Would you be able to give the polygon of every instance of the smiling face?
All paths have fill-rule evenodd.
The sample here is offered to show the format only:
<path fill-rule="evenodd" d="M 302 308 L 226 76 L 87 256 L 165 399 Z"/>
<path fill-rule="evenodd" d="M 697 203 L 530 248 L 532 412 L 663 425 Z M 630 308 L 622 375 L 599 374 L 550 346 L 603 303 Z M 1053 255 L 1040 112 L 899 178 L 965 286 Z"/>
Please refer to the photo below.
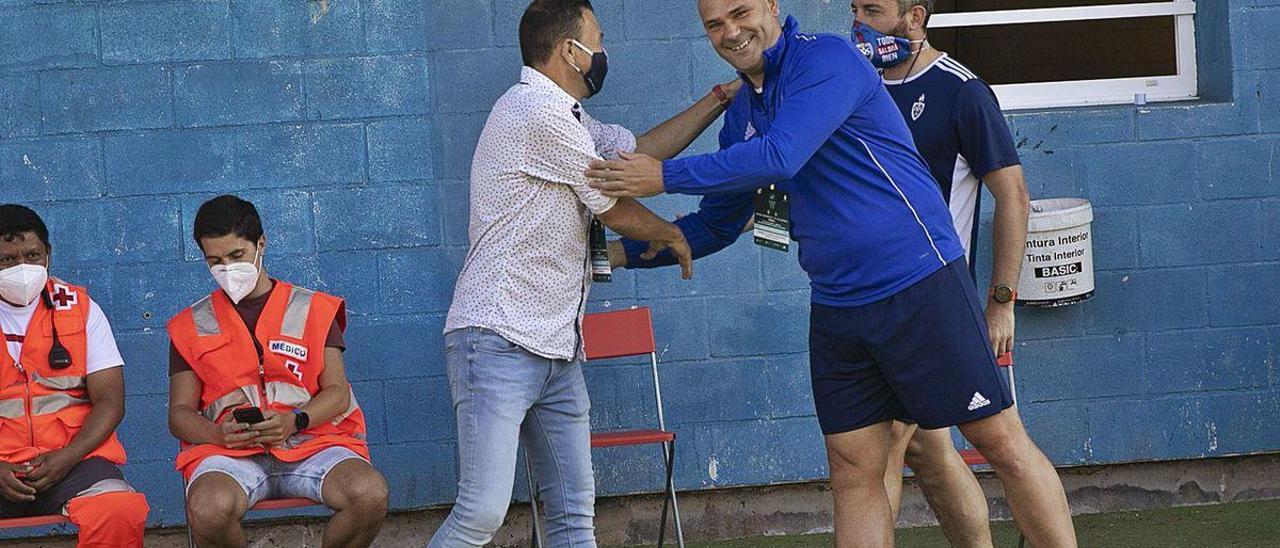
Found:
<path fill-rule="evenodd" d="M 777 0 L 699 0 L 699 10 L 706 35 L 718 54 L 732 66 L 755 81 L 763 76 L 765 67 L 764 52 L 775 44 L 782 32 L 778 19 L 779 11 Z"/>

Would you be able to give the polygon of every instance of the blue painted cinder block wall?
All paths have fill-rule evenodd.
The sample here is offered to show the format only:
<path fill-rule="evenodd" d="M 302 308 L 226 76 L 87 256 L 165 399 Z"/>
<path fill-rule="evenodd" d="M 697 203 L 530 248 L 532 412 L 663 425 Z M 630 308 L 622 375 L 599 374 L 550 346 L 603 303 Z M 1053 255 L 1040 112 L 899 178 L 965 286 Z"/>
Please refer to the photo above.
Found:
<path fill-rule="evenodd" d="M 213 287 L 188 234 L 196 206 L 217 193 L 234 192 L 258 202 L 271 240 L 265 264 L 274 275 L 349 299 L 348 370 L 367 413 L 374 459 L 391 481 L 394 509 L 417 508 L 451 502 L 457 463 L 439 333 L 466 243 L 467 180 L 474 143 L 492 102 L 519 73 L 516 27 L 524 2 L 516 0 L 329 0 L 330 11 L 313 24 L 303 0 L 90 1 L 0 0 L 0 200 L 31 204 L 53 225 L 55 274 L 89 286 L 112 320 L 128 363 L 128 415 L 120 431 L 131 455 L 126 474 L 151 497 L 153 525 L 182 522 L 180 482 L 170 463 L 177 447 L 166 428 L 166 319 Z M 1280 449 L 1280 194 L 1280 40 L 1280 2 L 1273 0 L 1202 0 L 1197 23 L 1203 100 L 1187 103 L 1010 113 L 1034 197 L 1084 196 L 1096 205 L 1097 296 L 1085 305 L 1019 314 L 1020 407 L 1038 442 L 1061 465 L 1202 457 Z M 667 416 L 680 437 L 678 486 L 696 489 L 821 479 L 827 470 L 809 393 L 806 350 L 808 289 L 794 258 L 742 242 L 698 264 L 696 281 L 680 282 L 675 272 L 625 272 L 593 291 L 593 311 L 640 305 L 654 307 L 666 383 Z M 586 106 L 597 117 L 645 130 L 732 75 L 704 41 L 691 0 L 599 0 L 613 69 L 605 92 Z M 621 361 L 589 366 L 595 422 L 602 429 L 654 421 L 643 362 Z M 652 490 L 661 483 L 654 449 L 597 452 L 599 485 L 605 495 Z M 850 17 L 843 1 L 782 0 L 808 29 L 844 32 Z M 693 200 L 674 198 L 651 202 L 667 216 L 695 208 Z M 703 152 L 715 144 L 711 132 L 694 146 Z"/>

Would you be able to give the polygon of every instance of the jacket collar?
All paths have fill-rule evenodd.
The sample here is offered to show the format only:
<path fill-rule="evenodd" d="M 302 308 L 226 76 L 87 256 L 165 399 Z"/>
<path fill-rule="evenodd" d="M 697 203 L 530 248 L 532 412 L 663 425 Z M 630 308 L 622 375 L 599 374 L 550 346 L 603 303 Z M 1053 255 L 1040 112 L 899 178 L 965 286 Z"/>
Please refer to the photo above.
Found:
<path fill-rule="evenodd" d="M 780 71 L 785 57 L 786 52 L 798 29 L 798 22 L 794 16 L 788 15 L 784 22 L 780 36 L 775 44 L 764 52 L 765 64 L 765 72 L 764 87 L 770 87 L 775 75 Z M 740 76 L 748 87 L 754 86 L 747 77 L 740 72 Z"/>

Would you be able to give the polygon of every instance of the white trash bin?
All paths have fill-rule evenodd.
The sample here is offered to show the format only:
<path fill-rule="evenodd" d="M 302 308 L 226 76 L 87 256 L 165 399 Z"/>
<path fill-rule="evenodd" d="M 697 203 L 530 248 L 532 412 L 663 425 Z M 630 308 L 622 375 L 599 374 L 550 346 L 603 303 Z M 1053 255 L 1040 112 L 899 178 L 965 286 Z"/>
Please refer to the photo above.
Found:
<path fill-rule="evenodd" d="M 1028 223 L 1027 244 L 1018 287 L 1017 304 L 1030 307 L 1056 307 L 1082 302 L 1094 296 L 1094 275 L 1091 226 L 1093 215 L 1091 205 L 1087 200 L 1075 198 L 1057 198 L 1032 201 Z"/>

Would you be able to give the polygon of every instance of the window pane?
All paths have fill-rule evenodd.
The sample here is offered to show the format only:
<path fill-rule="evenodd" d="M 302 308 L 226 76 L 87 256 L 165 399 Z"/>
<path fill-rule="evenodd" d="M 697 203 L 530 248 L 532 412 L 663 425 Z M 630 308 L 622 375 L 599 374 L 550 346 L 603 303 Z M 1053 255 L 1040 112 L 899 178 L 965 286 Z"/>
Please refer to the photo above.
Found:
<path fill-rule="evenodd" d="M 1176 75 L 1175 17 L 1169 16 L 1089 21 L 1080 21 L 936 29 L 929 31 L 930 44 L 951 54 L 991 84 L 1006 84 Z M 1067 0 L 1043 1 L 1039 3 L 1063 3 Z M 1013 0 L 997 0 L 1002 4 Z"/>
<path fill-rule="evenodd" d="M 1166 2 L 1170 0 L 936 0 L 935 7 L 935 13 L 948 13 L 1044 8 L 1065 7 L 1096 6 L 1138 3 L 1161 3 Z"/>

